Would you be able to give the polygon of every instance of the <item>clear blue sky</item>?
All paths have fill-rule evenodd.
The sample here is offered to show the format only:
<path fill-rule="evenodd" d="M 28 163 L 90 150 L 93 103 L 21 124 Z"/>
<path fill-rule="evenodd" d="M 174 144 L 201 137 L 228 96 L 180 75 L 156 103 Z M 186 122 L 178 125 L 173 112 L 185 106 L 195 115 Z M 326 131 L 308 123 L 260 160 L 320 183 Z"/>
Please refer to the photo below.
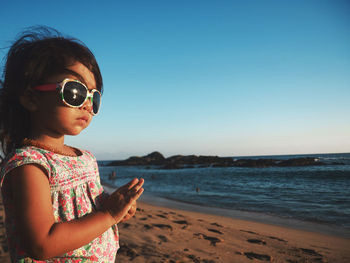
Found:
<path fill-rule="evenodd" d="M 24 27 L 36 25 L 45 25 L 53 27 L 65 34 L 81 39 L 95 54 L 102 70 L 105 87 L 100 115 L 95 118 L 89 128 L 77 137 L 66 138 L 67 143 L 93 151 L 98 159 L 119 159 L 134 155 L 144 155 L 155 150 L 162 152 L 166 156 L 177 154 L 198 154 L 228 156 L 306 153 L 350 152 L 350 2 L 333 0 L 248 1 L 148 0 L 144 1 L 1 1 L 0 16 L 0 47 L 6 47 Z M 2 59 L 6 50 L 2 49 L 0 53 Z"/>

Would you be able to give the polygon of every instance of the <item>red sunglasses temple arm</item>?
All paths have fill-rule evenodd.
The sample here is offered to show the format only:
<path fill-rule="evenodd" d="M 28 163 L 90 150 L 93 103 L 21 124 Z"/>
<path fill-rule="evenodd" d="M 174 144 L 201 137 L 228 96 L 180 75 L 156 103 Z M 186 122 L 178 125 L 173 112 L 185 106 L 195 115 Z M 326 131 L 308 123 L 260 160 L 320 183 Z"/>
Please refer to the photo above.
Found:
<path fill-rule="evenodd" d="M 44 84 L 46 85 L 42 85 L 34 87 L 33 89 L 39 91 L 55 91 L 57 88 L 57 84 Z"/>

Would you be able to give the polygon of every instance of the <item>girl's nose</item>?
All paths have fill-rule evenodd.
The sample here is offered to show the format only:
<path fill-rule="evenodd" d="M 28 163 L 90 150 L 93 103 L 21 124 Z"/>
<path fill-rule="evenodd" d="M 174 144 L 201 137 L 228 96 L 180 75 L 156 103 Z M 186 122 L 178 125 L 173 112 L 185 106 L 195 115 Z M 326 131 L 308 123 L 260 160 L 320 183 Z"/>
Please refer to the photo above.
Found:
<path fill-rule="evenodd" d="M 81 108 L 84 110 L 88 110 L 86 111 L 90 112 L 92 111 L 92 103 L 91 98 L 88 98 L 82 106 Z"/>

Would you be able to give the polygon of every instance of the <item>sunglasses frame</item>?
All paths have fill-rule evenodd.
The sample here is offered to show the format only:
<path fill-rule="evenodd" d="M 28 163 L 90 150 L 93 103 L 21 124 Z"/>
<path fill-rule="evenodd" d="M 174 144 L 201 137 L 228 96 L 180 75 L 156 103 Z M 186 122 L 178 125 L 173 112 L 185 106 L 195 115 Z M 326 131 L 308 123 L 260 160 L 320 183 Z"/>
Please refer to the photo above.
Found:
<path fill-rule="evenodd" d="M 53 91 L 57 90 L 60 92 L 61 98 L 65 105 L 66 105 L 73 108 L 78 108 L 82 106 L 90 97 L 92 99 L 90 99 L 92 106 L 91 114 L 96 115 L 100 112 L 99 111 L 101 106 L 101 102 L 102 94 L 97 89 L 89 90 L 85 84 L 79 81 L 74 79 L 67 78 L 62 81 L 62 82 L 54 84 L 47 84 L 34 87 L 33 89 L 39 91 Z M 78 83 L 83 86 L 86 90 L 87 94 L 84 100 L 81 104 L 76 106 L 74 105 L 69 104 L 64 98 L 64 91 L 65 85 L 69 82 L 74 82 Z M 93 108 L 93 97 L 95 92 L 97 92 L 100 96 L 100 102 L 99 107 L 96 113 L 94 113 Z"/>

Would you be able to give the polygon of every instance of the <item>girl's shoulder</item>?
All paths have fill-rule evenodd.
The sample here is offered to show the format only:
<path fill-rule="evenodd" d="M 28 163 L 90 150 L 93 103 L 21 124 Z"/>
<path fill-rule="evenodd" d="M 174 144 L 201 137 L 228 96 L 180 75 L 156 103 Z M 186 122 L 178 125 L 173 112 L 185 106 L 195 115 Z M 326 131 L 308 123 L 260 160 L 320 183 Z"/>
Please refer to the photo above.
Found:
<path fill-rule="evenodd" d="M 94 160 L 96 160 L 96 159 L 92 152 L 91 152 L 87 150 L 82 149 L 78 149 L 82 154 L 82 156 L 86 156 Z"/>
<path fill-rule="evenodd" d="M 79 153 L 81 153 L 76 156 L 70 156 L 64 155 L 45 149 L 40 148 L 35 146 L 27 145 L 29 146 L 23 146 L 14 150 L 11 154 L 8 155 L 4 161 L 5 165 L 8 163 L 25 161 L 26 162 L 46 161 L 50 162 L 53 158 L 56 162 L 65 161 L 70 161 L 70 159 L 88 158 L 95 159 L 95 157 L 90 151 L 76 148 L 72 147 Z"/>
<path fill-rule="evenodd" d="M 45 151 L 42 149 L 36 147 L 30 146 L 22 146 L 24 147 L 17 148 L 6 157 L 4 161 L 6 167 L 9 163 L 25 161 L 32 161 L 41 160 L 43 159 L 45 155 Z"/>
<path fill-rule="evenodd" d="M 7 174 L 12 170 L 20 166 L 28 164 L 35 164 L 40 166 L 44 168 L 48 176 L 52 173 L 53 170 L 57 170 L 61 167 L 65 167 L 69 164 L 81 163 L 85 164 L 89 164 L 95 166 L 97 162 L 95 156 L 91 152 L 87 150 L 77 149 L 81 154 L 75 157 L 62 155 L 51 151 L 39 148 L 35 146 L 23 146 L 16 149 L 10 154 L 6 157 L 2 164 L 0 175 L 0 186 L 1 186 L 6 174 Z"/>
<path fill-rule="evenodd" d="M 1 185 L 2 185 L 5 175 L 14 169 L 20 166 L 28 164 L 37 164 L 41 166 L 49 172 L 50 171 L 50 167 L 44 150 L 42 149 L 31 146 L 24 146 L 16 149 L 7 156 L 3 161 L 1 168 L 0 175 Z"/>

